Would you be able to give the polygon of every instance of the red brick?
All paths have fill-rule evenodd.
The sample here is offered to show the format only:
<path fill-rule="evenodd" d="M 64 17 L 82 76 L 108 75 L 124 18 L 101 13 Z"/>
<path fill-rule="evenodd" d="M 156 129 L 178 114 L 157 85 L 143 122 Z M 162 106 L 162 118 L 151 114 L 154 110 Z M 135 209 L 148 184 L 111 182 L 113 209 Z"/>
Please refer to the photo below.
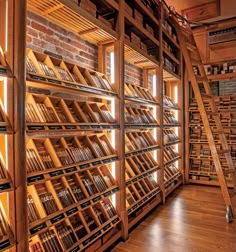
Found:
<path fill-rule="evenodd" d="M 32 27 L 27 27 L 26 32 L 28 34 L 32 36 L 37 38 L 38 36 L 38 31 L 34 29 L 30 28 Z"/>
<path fill-rule="evenodd" d="M 26 37 L 26 41 L 27 43 L 31 43 L 32 41 L 32 37 L 28 35 Z"/>
<path fill-rule="evenodd" d="M 27 19 L 30 19 L 37 22 L 45 25 L 46 27 L 48 23 L 48 21 L 46 19 L 38 15 L 33 12 L 29 11 L 27 11 Z"/>
<path fill-rule="evenodd" d="M 47 41 L 45 42 L 53 44 L 56 46 L 59 46 L 60 45 L 60 41 L 51 36 L 48 35 L 44 33 L 40 32 L 39 34 L 39 38 L 43 41 Z"/>
<path fill-rule="evenodd" d="M 33 21 L 32 20 L 31 27 L 33 28 L 49 35 L 53 35 L 54 32 L 50 29 L 46 28 L 46 26 L 40 24 Z"/>

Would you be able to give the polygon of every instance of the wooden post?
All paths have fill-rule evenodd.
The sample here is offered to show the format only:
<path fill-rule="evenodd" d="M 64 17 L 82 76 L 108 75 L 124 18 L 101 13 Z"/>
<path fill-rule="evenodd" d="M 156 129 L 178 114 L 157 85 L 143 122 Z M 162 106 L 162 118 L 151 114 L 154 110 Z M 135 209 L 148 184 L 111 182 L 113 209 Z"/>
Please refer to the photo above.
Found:
<path fill-rule="evenodd" d="M 26 167 L 25 140 L 25 69 L 25 46 L 26 24 L 26 0 L 15 0 L 14 3 L 14 62 L 14 108 L 14 142 L 13 153 L 14 157 L 15 177 L 15 205 L 16 209 L 15 213 L 16 227 L 17 252 L 24 252 L 28 251 L 28 236 L 27 203 L 27 190 Z"/>
<path fill-rule="evenodd" d="M 163 64 L 162 59 L 163 55 L 162 54 L 163 48 L 162 25 L 161 25 L 163 21 L 163 6 L 164 5 L 160 4 L 160 14 L 161 12 L 159 31 L 159 60 L 160 66 L 159 64 L 159 69 L 156 69 L 156 75 L 157 95 L 160 104 L 158 114 L 159 114 L 157 118 L 159 118 L 160 124 L 159 142 L 160 146 L 159 161 L 160 168 L 159 175 L 159 179 L 158 183 L 159 183 L 162 194 L 162 199 L 163 205 L 165 202 L 165 197 L 164 176 L 164 172 L 163 155 L 164 151 L 163 136 L 163 89 Z"/>
<path fill-rule="evenodd" d="M 115 43 L 115 65 L 116 63 L 115 70 L 115 81 L 120 99 L 119 104 L 117 111 L 119 119 L 120 125 L 120 129 L 119 136 L 120 137 L 116 138 L 118 142 L 117 146 L 121 146 L 118 148 L 120 160 L 120 165 L 119 170 L 117 173 L 117 178 L 119 185 L 120 189 L 118 207 L 118 211 L 119 211 L 122 223 L 122 238 L 127 241 L 128 237 L 128 217 L 126 209 L 126 195 L 125 172 L 125 143 L 124 112 L 125 99 L 124 92 L 124 33 L 125 35 L 124 27 L 125 29 L 124 20 L 124 0 L 119 0 L 119 8 L 118 27 L 119 39 Z"/>

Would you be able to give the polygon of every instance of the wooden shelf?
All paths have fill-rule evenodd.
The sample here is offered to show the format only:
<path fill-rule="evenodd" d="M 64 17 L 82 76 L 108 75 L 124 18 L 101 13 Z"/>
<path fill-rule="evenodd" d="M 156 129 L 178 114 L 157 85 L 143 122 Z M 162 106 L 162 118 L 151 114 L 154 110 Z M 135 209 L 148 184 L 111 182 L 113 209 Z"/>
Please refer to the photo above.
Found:
<path fill-rule="evenodd" d="M 236 79 L 236 73 L 227 73 L 225 74 L 209 75 L 207 75 L 208 80 L 211 81 L 226 80 L 231 80 Z"/>
<path fill-rule="evenodd" d="M 172 71 L 168 69 L 164 66 L 163 69 L 163 79 L 166 80 L 180 80 L 180 76 L 175 73 Z"/>
<path fill-rule="evenodd" d="M 159 46 L 159 41 L 150 33 L 142 26 L 139 22 L 129 15 L 125 13 L 125 17 L 130 24 L 134 26 L 134 27 L 138 29 L 136 30 L 143 34 L 146 38 L 152 41 L 155 45 Z"/>
<path fill-rule="evenodd" d="M 130 63 L 138 67 L 143 68 L 147 68 L 156 67 L 160 64 L 159 63 L 154 57 L 150 55 L 146 52 L 137 46 L 126 39 L 125 40 L 125 60 Z"/>
<path fill-rule="evenodd" d="M 168 39 L 167 38 L 168 42 L 169 42 L 173 44 L 177 49 L 180 49 L 180 47 L 178 43 L 177 44 L 177 40 L 176 42 L 171 35 L 164 29 L 162 30 L 165 38 L 166 36 Z"/>
<path fill-rule="evenodd" d="M 163 49 L 163 53 L 167 55 L 170 59 L 174 61 L 175 63 L 180 64 L 180 61 L 171 53 L 165 49 Z"/>
<path fill-rule="evenodd" d="M 63 27 L 68 30 L 80 35 L 84 39 L 94 44 L 105 43 L 109 43 L 116 40 L 118 38 L 118 34 L 115 31 L 108 27 L 99 20 L 84 10 L 72 1 L 62 0 L 49 1 L 47 0 L 33 0 L 27 2 L 27 8 L 38 14 Z"/>

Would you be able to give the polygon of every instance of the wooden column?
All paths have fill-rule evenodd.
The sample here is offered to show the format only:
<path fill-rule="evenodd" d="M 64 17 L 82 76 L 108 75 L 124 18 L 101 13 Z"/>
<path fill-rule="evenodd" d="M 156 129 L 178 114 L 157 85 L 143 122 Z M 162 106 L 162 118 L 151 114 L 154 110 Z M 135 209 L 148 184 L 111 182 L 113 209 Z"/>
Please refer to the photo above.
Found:
<path fill-rule="evenodd" d="M 14 133 L 14 145 L 13 149 L 15 173 L 15 204 L 16 210 L 15 214 L 16 224 L 16 230 L 17 252 L 28 252 L 28 241 L 27 206 L 27 191 L 26 168 L 25 138 L 25 46 L 26 24 L 26 0 L 15 0 L 13 5 L 14 11 L 14 77 Z"/>
<path fill-rule="evenodd" d="M 158 114 L 159 114 L 157 118 L 159 118 L 160 125 L 159 138 L 160 149 L 159 154 L 159 160 L 160 168 L 161 168 L 158 174 L 159 175 L 159 179 L 158 183 L 159 183 L 162 194 L 162 202 L 165 203 L 165 196 L 164 177 L 164 173 L 163 154 L 164 150 L 163 137 L 163 64 L 162 60 L 163 54 L 162 56 L 163 48 L 162 28 L 163 16 L 163 6 L 164 5 L 160 4 L 160 11 L 161 15 L 159 24 L 159 69 L 156 69 L 157 95 L 159 102 L 160 105 Z"/>
<path fill-rule="evenodd" d="M 124 111 L 125 100 L 124 91 L 124 36 L 125 32 L 124 17 L 124 0 L 120 0 L 119 3 L 118 31 L 119 35 L 119 39 L 115 43 L 114 51 L 115 55 L 115 82 L 118 89 L 117 89 L 119 97 L 119 103 L 116 109 L 118 116 L 120 124 L 120 130 L 118 138 L 116 138 L 118 142 L 117 145 L 121 147 L 118 149 L 120 160 L 120 165 L 119 169 L 117 173 L 117 179 L 120 187 L 119 198 L 117 204 L 121 219 L 122 223 L 122 238 L 127 241 L 128 237 L 128 217 L 126 209 L 126 195 L 125 172 L 125 144 Z"/>

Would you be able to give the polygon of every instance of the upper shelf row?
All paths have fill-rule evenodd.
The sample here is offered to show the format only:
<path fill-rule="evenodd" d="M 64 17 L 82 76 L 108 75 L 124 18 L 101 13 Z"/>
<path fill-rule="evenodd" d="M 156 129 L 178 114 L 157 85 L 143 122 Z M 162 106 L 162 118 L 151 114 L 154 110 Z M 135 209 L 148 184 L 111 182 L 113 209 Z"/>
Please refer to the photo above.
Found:
<path fill-rule="evenodd" d="M 32 0 L 27 2 L 29 9 L 59 25 L 79 35 L 84 39 L 94 44 L 106 44 L 114 41 L 119 38 L 119 34 L 116 32 L 119 9 L 119 4 L 113 0 L 103 0 L 99 1 L 89 0 L 74 1 L 62 0 L 49 1 L 45 0 Z M 154 67 L 159 65 L 160 58 L 159 55 L 159 30 L 160 8 L 157 4 L 155 6 L 145 5 L 143 1 L 139 0 L 125 2 L 125 10 L 124 14 L 125 18 L 125 57 L 127 61 L 140 67 Z M 167 67 L 167 69 L 177 73 L 174 69 L 176 64 L 179 65 L 179 47 L 174 30 L 170 23 L 166 21 L 162 24 L 163 30 L 163 56 L 168 59 L 166 65 L 170 65 L 168 60 L 175 66 Z"/>

